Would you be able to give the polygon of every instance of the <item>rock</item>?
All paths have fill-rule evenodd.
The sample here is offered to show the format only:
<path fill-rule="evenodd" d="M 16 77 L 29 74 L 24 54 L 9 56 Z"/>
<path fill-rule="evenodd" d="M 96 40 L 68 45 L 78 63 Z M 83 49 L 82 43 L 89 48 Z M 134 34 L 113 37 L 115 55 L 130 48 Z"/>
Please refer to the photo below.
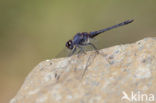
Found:
<path fill-rule="evenodd" d="M 77 55 L 70 57 L 48 60 L 39 63 L 27 77 L 24 83 L 17 94 L 9 103 L 128 103 L 132 102 L 134 103 L 138 102 L 145 103 L 150 102 L 156 100 L 156 88 L 155 90 L 156 84 L 156 38 L 146 38 L 144 39 L 132 44 L 123 45 L 119 45 L 112 47 L 100 50 L 98 53 L 94 51 L 90 51 L 85 54 Z"/>

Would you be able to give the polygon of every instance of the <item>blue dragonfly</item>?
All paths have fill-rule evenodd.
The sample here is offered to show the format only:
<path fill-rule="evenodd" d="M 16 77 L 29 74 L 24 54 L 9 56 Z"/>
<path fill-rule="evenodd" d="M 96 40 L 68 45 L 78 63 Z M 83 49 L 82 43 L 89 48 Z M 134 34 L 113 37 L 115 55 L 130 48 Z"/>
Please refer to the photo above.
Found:
<path fill-rule="evenodd" d="M 78 47 L 79 49 L 78 53 L 82 52 L 83 51 L 84 53 L 84 48 L 83 50 L 82 46 L 87 46 L 91 45 L 89 46 L 93 47 L 94 50 L 97 50 L 96 46 L 92 43 L 90 42 L 90 38 L 91 39 L 102 33 L 113 29 L 118 27 L 126 25 L 134 21 L 135 20 L 127 20 L 125 21 L 120 23 L 107 28 L 96 31 L 90 32 L 89 33 L 87 32 L 78 33 L 74 36 L 72 40 L 68 40 L 66 43 L 66 47 L 70 50 L 73 51 L 68 55 L 70 56 L 74 54 L 76 51 Z"/>

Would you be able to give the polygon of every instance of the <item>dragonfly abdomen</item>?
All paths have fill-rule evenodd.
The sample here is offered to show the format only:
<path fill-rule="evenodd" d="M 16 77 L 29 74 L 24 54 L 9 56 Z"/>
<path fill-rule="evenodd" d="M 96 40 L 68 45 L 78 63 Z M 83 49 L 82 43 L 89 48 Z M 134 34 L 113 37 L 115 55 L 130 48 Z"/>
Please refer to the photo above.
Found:
<path fill-rule="evenodd" d="M 92 38 L 98 35 L 99 34 L 112 29 L 122 26 L 126 25 L 134 21 L 135 20 L 128 20 L 123 22 L 112 26 L 98 31 L 90 32 L 90 33 L 89 37 Z"/>

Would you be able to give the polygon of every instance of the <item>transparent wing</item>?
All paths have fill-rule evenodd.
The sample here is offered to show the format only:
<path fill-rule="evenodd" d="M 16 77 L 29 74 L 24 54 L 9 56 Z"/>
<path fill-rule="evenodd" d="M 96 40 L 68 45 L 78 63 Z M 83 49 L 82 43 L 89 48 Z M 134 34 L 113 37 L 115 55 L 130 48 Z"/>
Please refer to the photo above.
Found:
<path fill-rule="evenodd" d="M 56 58 L 67 57 L 71 51 L 64 47 L 55 57 Z"/>

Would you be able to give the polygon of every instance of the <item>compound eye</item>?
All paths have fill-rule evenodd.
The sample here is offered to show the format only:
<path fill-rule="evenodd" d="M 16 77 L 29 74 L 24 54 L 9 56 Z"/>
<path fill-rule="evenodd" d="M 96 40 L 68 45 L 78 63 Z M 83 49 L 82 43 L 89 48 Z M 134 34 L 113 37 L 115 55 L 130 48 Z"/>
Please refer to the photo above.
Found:
<path fill-rule="evenodd" d="M 73 47 L 72 40 L 70 40 L 66 43 L 66 47 L 69 49 L 73 49 Z"/>
<path fill-rule="evenodd" d="M 68 43 L 69 47 L 72 43 L 70 40 Z"/>

